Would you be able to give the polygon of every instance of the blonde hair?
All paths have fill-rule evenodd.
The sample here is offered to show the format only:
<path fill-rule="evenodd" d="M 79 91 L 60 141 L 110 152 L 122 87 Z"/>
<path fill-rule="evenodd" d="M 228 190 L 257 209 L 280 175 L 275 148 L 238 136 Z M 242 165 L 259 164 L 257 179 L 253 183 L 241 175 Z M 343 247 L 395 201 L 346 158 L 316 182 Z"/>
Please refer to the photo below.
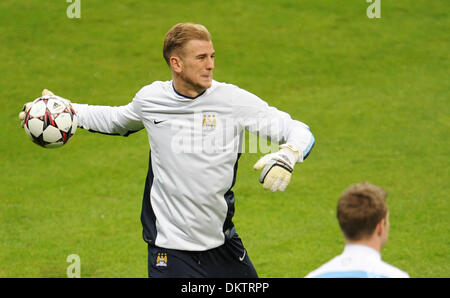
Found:
<path fill-rule="evenodd" d="M 165 37 L 163 51 L 163 55 L 168 65 L 170 66 L 170 57 L 173 52 L 181 50 L 186 43 L 191 40 L 200 40 L 211 41 L 211 36 L 206 27 L 200 24 L 188 23 L 178 23 L 171 28 L 167 33 Z"/>

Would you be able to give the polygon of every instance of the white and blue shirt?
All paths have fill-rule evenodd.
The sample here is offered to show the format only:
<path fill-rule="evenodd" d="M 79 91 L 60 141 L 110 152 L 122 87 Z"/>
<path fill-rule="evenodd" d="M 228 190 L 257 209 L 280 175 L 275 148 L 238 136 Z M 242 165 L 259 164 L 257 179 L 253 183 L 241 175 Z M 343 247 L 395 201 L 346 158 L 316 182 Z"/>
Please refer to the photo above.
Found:
<path fill-rule="evenodd" d="M 409 274 L 383 261 L 379 252 L 373 248 L 363 245 L 347 244 L 342 254 L 337 256 L 317 269 L 309 273 L 305 278 L 409 278 Z"/>
<path fill-rule="evenodd" d="M 116 107 L 73 104 L 79 118 L 79 126 L 90 131 L 127 136 L 131 133 L 146 128 L 151 149 L 148 174 L 144 194 L 141 217 L 144 240 L 150 244 L 165 248 L 193 251 L 201 251 L 211 249 L 222 245 L 227 237 L 231 237 L 234 232 L 233 218 L 235 197 L 232 188 L 235 182 L 238 161 L 243 143 L 243 134 L 245 130 L 263 137 L 269 138 L 272 142 L 289 144 L 300 151 L 299 163 L 308 156 L 314 144 L 314 138 L 307 125 L 291 118 L 289 114 L 272 107 L 255 95 L 234 85 L 213 81 L 211 87 L 195 98 L 189 98 L 177 93 L 171 81 L 157 81 L 142 88 L 128 105 Z"/>

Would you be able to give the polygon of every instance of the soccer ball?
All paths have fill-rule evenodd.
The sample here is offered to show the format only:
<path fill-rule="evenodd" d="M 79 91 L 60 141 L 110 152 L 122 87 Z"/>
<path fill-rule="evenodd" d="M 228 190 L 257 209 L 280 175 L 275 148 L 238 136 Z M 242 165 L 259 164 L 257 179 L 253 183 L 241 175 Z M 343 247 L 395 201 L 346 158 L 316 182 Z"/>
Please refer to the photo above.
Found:
<path fill-rule="evenodd" d="M 33 101 L 31 108 L 28 111 L 25 116 L 25 123 L 24 128 L 26 133 L 34 143 L 46 148 L 54 148 L 62 146 L 68 142 L 75 133 L 77 126 L 77 116 L 74 110 L 68 101 L 54 95 L 42 96 Z"/>

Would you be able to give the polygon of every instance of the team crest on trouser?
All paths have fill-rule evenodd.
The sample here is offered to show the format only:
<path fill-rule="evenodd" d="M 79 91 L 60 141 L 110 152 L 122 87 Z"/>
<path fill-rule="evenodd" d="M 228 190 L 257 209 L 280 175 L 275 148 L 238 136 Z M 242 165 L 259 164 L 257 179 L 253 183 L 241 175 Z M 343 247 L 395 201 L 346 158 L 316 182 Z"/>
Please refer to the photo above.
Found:
<path fill-rule="evenodd" d="M 156 266 L 168 267 L 167 266 L 167 253 L 158 253 L 156 261 Z"/>

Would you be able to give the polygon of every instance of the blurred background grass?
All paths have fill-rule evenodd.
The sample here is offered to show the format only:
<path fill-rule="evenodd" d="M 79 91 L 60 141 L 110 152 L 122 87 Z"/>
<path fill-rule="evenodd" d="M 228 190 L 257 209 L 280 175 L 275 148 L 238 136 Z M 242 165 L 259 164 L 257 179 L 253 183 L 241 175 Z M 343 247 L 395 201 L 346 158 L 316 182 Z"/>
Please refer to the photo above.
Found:
<path fill-rule="evenodd" d="M 262 189 L 251 166 L 261 154 L 244 154 L 240 160 L 235 192 L 237 200 L 234 221 L 260 277 L 301 277 L 340 252 L 344 243 L 335 216 L 336 199 L 348 185 L 366 180 L 384 187 L 389 193 L 388 202 L 391 213 L 391 235 L 383 253 L 384 260 L 408 272 L 413 277 L 450 277 L 449 134 L 449 28 L 447 1 L 382 1 L 380 20 L 366 17 L 367 2 L 362 0 L 336 1 L 327 0 L 283 1 L 121 1 L 81 0 L 81 19 L 69 19 L 66 15 L 67 1 L 21 1 L 3 0 L 0 4 L 0 116 L 7 121 L 0 128 L 1 171 L 0 176 L 0 277 L 66 277 L 66 256 L 74 253 L 81 256 L 81 277 L 147 277 L 147 249 L 141 237 L 140 211 L 149 151 L 146 132 L 142 131 L 127 138 L 105 136 L 80 130 L 64 148 L 45 150 L 31 143 L 19 125 L 17 115 L 24 103 L 38 97 L 44 87 L 75 102 L 108 105 L 126 105 L 141 87 L 154 81 L 170 79 L 170 73 L 162 57 L 162 43 L 166 32 L 175 23 L 188 21 L 204 24 L 212 33 L 216 54 L 215 80 L 237 84 L 309 125 L 316 137 L 316 146 L 306 162 L 296 167 L 292 181 L 286 192 L 273 194 Z"/>

